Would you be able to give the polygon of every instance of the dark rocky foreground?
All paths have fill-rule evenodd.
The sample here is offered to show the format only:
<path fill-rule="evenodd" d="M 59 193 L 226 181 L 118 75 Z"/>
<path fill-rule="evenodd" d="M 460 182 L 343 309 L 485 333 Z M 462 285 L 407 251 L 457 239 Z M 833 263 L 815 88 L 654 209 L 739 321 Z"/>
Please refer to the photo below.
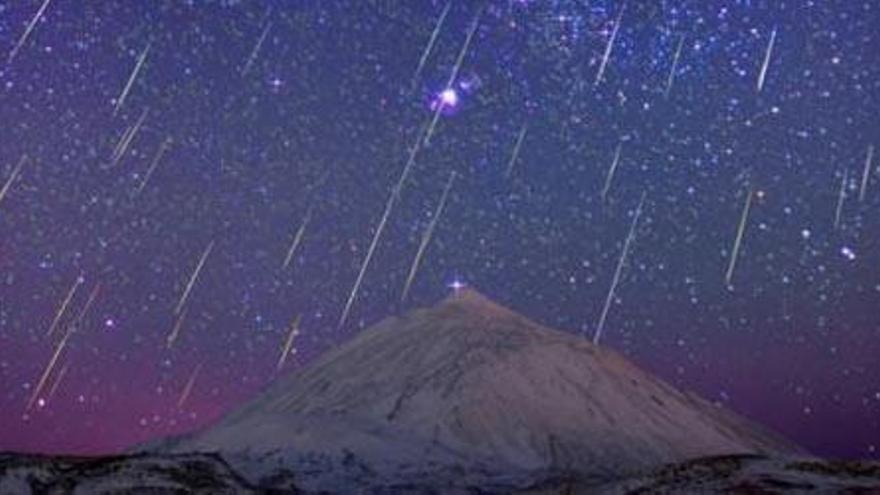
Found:
<path fill-rule="evenodd" d="M 0 454 L 0 495 L 13 494 L 64 494 L 71 493 L 94 494 L 116 494 L 139 493 L 162 494 L 184 494 L 193 493 L 232 494 L 271 493 L 265 490 L 258 490 L 232 470 L 220 456 L 212 454 L 151 455 L 146 454 L 100 457 L 54 457 L 24 454 Z"/>
<path fill-rule="evenodd" d="M 544 473 L 531 481 L 512 475 L 509 485 L 501 481 L 490 486 L 466 485 L 467 472 L 427 473 L 420 480 L 409 476 L 399 480 L 377 477 L 361 467 L 341 466 L 339 490 L 331 493 L 411 494 L 483 493 L 490 494 L 513 493 L 524 495 L 587 494 L 778 494 L 801 493 L 830 494 L 880 494 L 880 462 L 836 462 L 816 460 L 783 460 L 751 455 L 706 458 L 665 466 L 648 474 L 598 485 L 574 475 Z M 301 490 L 297 485 L 298 474 L 285 470 L 276 470 L 274 475 L 253 481 L 234 471 L 220 456 L 213 454 L 173 454 L 163 455 L 141 454 L 105 457 L 57 457 L 17 454 L 0 454 L 0 494 L 291 494 L 316 492 Z M 316 474 L 302 473 L 306 477 Z"/>
<path fill-rule="evenodd" d="M 632 478 L 592 491 L 584 487 L 568 492 L 573 494 L 590 493 L 615 494 L 690 494 L 711 493 L 767 495 L 797 493 L 824 494 L 863 494 L 880 495 L 880 463 L 863 461 L 827 461 L 816 459 L 776 459 L 753 455 L 740 455 L 705 458 L 665 466 L 647 475 Z"/>

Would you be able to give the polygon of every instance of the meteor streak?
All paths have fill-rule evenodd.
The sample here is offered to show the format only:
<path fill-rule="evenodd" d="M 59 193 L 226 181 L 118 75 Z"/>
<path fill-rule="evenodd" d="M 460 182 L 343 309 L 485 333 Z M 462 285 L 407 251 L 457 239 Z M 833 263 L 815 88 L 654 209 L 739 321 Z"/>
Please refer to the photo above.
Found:
<path fill-rule="evenodd" d="M 17 179 L 21 172 L 22 168 L 24 164 L 27 160 L 27 155 L 23 155 L 13 170 L 3 187 L 0 191 L 0 203 L 1 203 L 12 186 Z"/>
<path fill-rule="evenodd" d="M 213 239 L 207 246 L 190 278 L 182 295 L 174 311 L 175 315 L 180 313 L 202 269 L 204 264 L 214 245 Z"/>
<path fill-rule="evenodd" d="M 264 29 L 261 34 L 256 44 L 246 62 L 242 70 L 242 76 L 246 75 L 255 61 L 262 46 L 272 26 L 271 22 L 269 22 Z"/>
<path fill-rule="evenodd" d="M 122 107 L 145 61 L 151 47 L 151 41 L 147 45 L 140 55 L 132 72 L 122 92 L 116 101 L 113 115 L 115 116 Z"/>
<path fill-rule="evenodd" d="M 520 149 L 527 131 L 527 125 L 524 123 L 517 137 L 510 160 L 509 161 L 506 173 L 506 177 L 510 176 L 519 155 Z"/>
<path fill-rule="evenodd" d="M 12 62 L 29 37 L 39 20 L 44 14 L 51 0 L 45 0 L 37 12 L 28 24 L 24 32 L 11 51 L 8 57 L 8 63 L 12 63 Z"/>
<path fill-rule="evenodd" d="M 644 204 L 646 193 L 643 193 L 642 197 L 636 211 L 628 234 L 625 240 L 621 255 L 614 274 L 611 286 L 602 311 L 593 340 L 593 345 L 598 345 L 610 307 L 614 297 L 615 291 L 619 281 L 629 248 L 635 236 L 637 226 Z"/>
<path fill-rule="evenodd" d="M 289 354 L 290 354 L 294 342 L 299 333 L 299 326 L 301 318 L 301 315 L 297 315 L 291 323 L 290 330 L 282 348 L 282 351 L 277 364 L 277 370 L 280 371 L 283 367 Z"/>
<path fill-rule="evenodd" d="M 124 156 L 130 145 L 140 130 L 148 114 L 148 110 L 146 108 L 141 114 L 137 121 L 133 125 L 128 127 L 115 148 L 112 159 L 112 166 L 115 167 Z"/>
<path fill-rule="evenodd" d="M 173 141 L 171 137 L 167 137 L 160 145 L 158 150 L 151 163 L 149 168 L 135 194 L 140 194 L 145 187 L 164 155 L 168 150 L 170 148 Z"/>
<path fill-rule="evenodd" d="M 730 258 L 729 265 L 725 277 L 725 281 L 728 286 L 730 285 L 737 260 L 743 237 L 747 223 L 754 191 L 750 189 L 746 199 L 740 221 L 738 227 L 736 236 Z"/>
<path fill-rule="evenodd" d="M 420 134 L 410 153 L 408 160 L 397 183 L 392 190 L 386 203 L 385 209 L 376 230 L 366 255 L 363 261 L 358 275 L 342 313 L 338 325 L 339 329 L 345 324 L 352 305 L 356 297 L 366 271 L 368 267 L 391 212 L 396 202 L 399 198 L 400 194 L 414 162 L 423 136 Z"/>
<path fill-rule="evenodd" d="M 195 368 L 189 378 L 181 394 L 177 403 L 177 407 L 181 408 L 191 393 L 197 377 L 201 370 L 203 366 L 204 362 L 200 362 Z"/>
<path fill-rule="evenodd" d="M 70 364 L 69 360 L 61 369 L 55 379 L 47 394 L 46 398 L 46 402 L 48 402 L 54 397 L 59 386 L 68 371 Z"/>
<path fill-rule="evenodd" d="M 617 145 L 614 157 L 607 174 L 605 183 L 601 193 L 601 198 L 603 203 L 606 203 L 607 195 L 610 189 L 615 172 L 619 164 L 622 148 L 622 142 Z"/>
<path fill-rule="evenodd" d="M 862 202 L 864 201 L 867 189 L 868 183 L 871 173 L 873 154 L 874 149 L 873 145 L 869 145 L 868 147 L 862 179 L 861 184 L 859 197 L 859 201 Z M 2 199 L 2 195 L 0 195 L 0 199 Z"/>
<path fill-rule="evenodd" d="M 178 337 L 187 313 L 187 309 L 185 307 L 182 312 L 178 316 L 172 329 L 171 333 L 167 336 L 166 341 L 166 348 L 171 348 L 174 344 Z"/>
<path fill-rule="evenodd" d="M 432 50 L 447 15 L 451 7 L 451 1 L 445 7 L 440 16 L 419 61 L 418 65 L 413 77 L 413 87 L 416 84 L 422 70 Z"/>
<path fill-rule="evenodd" d="M 478 27 L 482 11 L 476 14 L 467 34 L 464 44 L 461 49 L 455 64 L 445 87 L 444 92 L 452 89 L 470 45 L 473 37 Z M 431 122 L 424 139 L 426 145 L 428 145 L 433 134 L 438 121 L 445 104 L 442 99 L 437 105 Z"/>
<path fill-rule="evenodd" d="M 284 261 L 282 268 L 286 269 L 293 258 L 298 247 L 301 243 L 307 226 L 310 221 L 312 212 L 312 207 L 310 206 L 302 222 L 295 235 Z"/>
<path fill-rule="evenodd" d="M 62 303 L 56 312 L 56 314 L 46 334 L 47 336 L 51 336 L 58 324 L 61 320 L 66 310 L 74 296 L 77 289 L 83 282 L 83 276 L 79 275 L 75 280 L 73 285 L 72 285 Z"/>
<path fill-rule="evenodd" d="M 30 398 L 26 407 L 26 411 L 30 410 L 42 391 L 58 360 L 70 337 L 75 331 L 78 325 L 84 318 L 88 310 L 91 306 L 97 295 L 101 284 L 96 284 L 80 313 L 68 327 L 67 331 L 62 339 L 57 345 L 54 352 Z M 62 369 L 61 375 L 56 378 L 56 381 L 49 393 L 49 396 L 53 395 L 55 389 L 66 371 L 66 369 Z M 79 284 L 82 278 L 78 278 L 74 290 Z M 64 303 L 69 302 L 69 297 Z"/>
<path fill-rule="evenodd" d="M 772 32 L 766 49 L 765 56 L 759 75 L 757 83 L 757 91 L 759 92 L 762 90 L 771 58 L 773 49 L 774 47 L 777 30 L 775 26 Z"/>
<path fill-rule="evenodd" d="M 837 204 L 835 212 L 834 225 L 835 230 L 839 228 L 842 214 L 842 211 L 846 197 L 846 189 L 847 183 L 849 176 L 848 169 L 844 169 L 844 173 L 841 182 Z"/>
<path fill-rule="evenodd" d="M 101 287 L 101 283 L 97 283 L 93 289 L 90 293 L 84 305 L 77 316 L 73 321 L 70 326 L 71 332 L 79 328 L 86 315 L 88 311 L 91 307 L 96 299 L 99 293 Z"/>
<path fill-rule="evenodd" d="M 619 13 L 604 53 L 594 84 L 595 87 L 602 81 L 607 64 L 610 58 L 616 37 L 621 24 L 622 18 L 626 8 L 626 3 L 624 3 Z"/>
<path fill-rule="evenodd" d="M 65 347 L 68 340 L 73 331 L 73 327 L 71 327 L 56 347 L 54 352 L 41 377 L 38 383 L 35 387 L 26 407 L 26 411 L 29 411 L 33 406 L 39 396 L 54 368 L 60 355 Z"/>
<path fill-rule="evenodd" d="M 668 97 L 671 91 L 673 85 L 675 73 L 685 39 L 685 35 L 682 35 L 677 47 L 673 60 L 671 68 L 668 76 L 667 81 L 665 92 L 665 97 Z"/>
<path fill-rule="evenodd" d="M 401 295 L 401 303 L 405 300 L 420 264 L 423 255 L 431 239 L 434 230 L 445 207 L 448 195 L 452 187 L 456 174 L 452 171 L 445 187 L 438 205 L 430 222 L 422 237 L 417 253 L 412 264 Z"/>

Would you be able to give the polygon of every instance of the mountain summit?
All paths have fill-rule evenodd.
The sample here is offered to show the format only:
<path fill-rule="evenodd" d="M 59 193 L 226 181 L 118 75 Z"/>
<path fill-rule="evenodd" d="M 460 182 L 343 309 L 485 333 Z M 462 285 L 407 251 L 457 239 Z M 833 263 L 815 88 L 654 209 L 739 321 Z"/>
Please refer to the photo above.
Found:
<path fill-rule="evenodd" d="M 540 325 L 470 289 L 457 291 L 436 306 L 385 319 L 307 366 L 278 379 L 257 397 L 204 430 L 166 442 L 159 448 L 179 452 L 208 451 L 278 457 L 279 464 L 291 456 L 314 455 L 355 458 L 371 469 L 390 469 L 394 466 L 459 466 L 468 471 L 472 465 L 507 472 L 566 471 L 600 481 L 640 472 L 664 464 L 703 456 L 757 453 L 775 455 L 800 454 L 800 449 L 749 421 L 690 394 L 685 394 L 609 349 L 595 346 L 586 339 Z"/>

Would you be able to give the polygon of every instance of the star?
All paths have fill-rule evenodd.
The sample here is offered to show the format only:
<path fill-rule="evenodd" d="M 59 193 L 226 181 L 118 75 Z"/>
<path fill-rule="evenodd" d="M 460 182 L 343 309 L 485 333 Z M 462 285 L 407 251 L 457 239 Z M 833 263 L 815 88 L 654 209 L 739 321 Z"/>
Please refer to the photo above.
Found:
<path fill-rule="evenodd" d="M 458 92 L 453 88 L 447 88 L 437 94 L 431 106 L 433 111 L 439 110 L 442 112 L 447 113 L 454 110 L 459 106 L 460 100 Z"/>
<path fill-rule="evenodd" d="M 466 287 L 467 285 L 463 282 L 457 278 L 447 285 L 447 287 L 452 289 L 455 293 Z"/>

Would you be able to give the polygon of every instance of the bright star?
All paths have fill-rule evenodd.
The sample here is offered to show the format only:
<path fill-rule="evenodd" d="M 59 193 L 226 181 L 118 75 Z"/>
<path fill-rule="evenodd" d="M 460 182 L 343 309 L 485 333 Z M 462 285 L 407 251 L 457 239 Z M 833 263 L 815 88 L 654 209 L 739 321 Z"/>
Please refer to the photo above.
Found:
<path fill-rule="evenodd" d="M 431 109 L 435 111 L 439 111 L 444 114 L 451 114 L 456 110 L 460 102 L 460 97 L 455 88 L 447 88 L 436 95 L 434 99 L 431 103 Z"/>
<path fill-rule="evenodd" d="M 453 291 L 457 292 L 467 286 L 466 285 L 465 283 L 456 278 L 456 279 L 446 286 L 454 290 Z"/>
<path fill-rule="evenodd" d="M 449 88 L 440 93 L 440 103 L 447 106 L 453 107 L 457 106 L 459 99 L 457 92 L 453 88 Z"/>

